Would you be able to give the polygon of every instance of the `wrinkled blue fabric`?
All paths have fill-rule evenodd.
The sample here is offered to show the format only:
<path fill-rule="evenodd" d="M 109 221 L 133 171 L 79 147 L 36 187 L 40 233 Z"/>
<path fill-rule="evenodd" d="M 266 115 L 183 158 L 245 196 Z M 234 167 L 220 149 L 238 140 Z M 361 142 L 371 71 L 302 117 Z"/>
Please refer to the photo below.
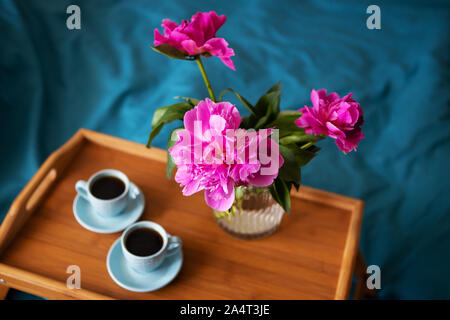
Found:
<path fill-rule="evenodd" d="M 368 1 L 233 1 L 120 1 L 62 0 L 22 1 L 1 0 L 0 5 L 0 147 L 0 220 L 4 217 L 11 203 L 49 154 L 60 146 L 81 127 L 91 129 L 143 143 L 147 140 L 152 116 L 156 108 L 174 103 L 173 96 L 207 97 L 207 91 L 195 63 L 169 59 L 152 51 L 149 47 L 153 40 L 153 29 L 160 26 L 162 18 L 170 18 L 178 22 L 200 11 L 214 10 L 228 16 L 228 22 L 218 31 L 218 36 L 225 37 L 237 54 L 234 59 L 237 72 L 230 71 L 216 58 L 207 59 L 204 63 L 216 91 L 231 87 L 253 102 L 274 83 L 281 81 L 283 86 L 282 109 L 298 109 L 309 102 L 311 88 L 325 88 L 343 95 L 351 91 L 364 109 L 365 121 L 363 128 L 366 136 L 357 151 L 346 156 L 339 151 L 331 140 L 320 142 L 321 154 L 302 170 L 302 184 L 363 199 L 366 203 L 360 245 L 368 264 L 380 265 L 382 289 L 379 298 L 450 298 L 450 173 L 450 125 L 449 54 L 450 6 L 448 1 L 376 1 L 381 9 L 381 30 L 369 30 L 366 26 Z M 68 30 L 66 9 L 71 3 L 81 7 L 81 30 Z M 154 146 L 166 148 L 168 132 L 179 123 L 166 127 L 154 141 Z M 238 103 L 230 94 L 230 101 Z"/>

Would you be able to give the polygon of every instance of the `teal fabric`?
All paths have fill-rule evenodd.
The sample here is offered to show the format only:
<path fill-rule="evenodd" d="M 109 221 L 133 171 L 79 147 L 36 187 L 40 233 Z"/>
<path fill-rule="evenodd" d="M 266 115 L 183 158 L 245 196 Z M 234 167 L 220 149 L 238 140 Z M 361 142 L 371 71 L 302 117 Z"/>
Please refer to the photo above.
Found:
<path fill-rule="evenodd" d="M 219 32 L 236 52 L 234 60 L 238 72 L 229 71 L 216 57 L 205 60 L 205 66 L 216 92 L 230 86 L 253 102 L 274 83 L 281 80 L 283 86 L 282 109 L 297 109 L 310 102 L 309 95 L 312 88 L 325 88 L 345 94 L 352 90 L 364 109 L 366 122 L 363 127 L 366 136 L 357 151 L 345 156 L 329 141 L 319 142 L 323 150 L 302 172 L 303 184 L 363 199 L 366 203 L 360 245 L 368 263 L 380 265 L 382 289 L 379 298 L 450 298 L 450 196 L 450 177 L 448 165 L 450 157 L 449 1 L 376 1 L 381 9 L 381 30 L 366 29 L 366 8 L 372 1 L 233 1 L 135 1 L 47 0 L 21 1 L 1 0 L 0 5 L 0 147 L 0 218 L 4 217 L 13 200 L 49 154 L 60 146 L 82 126 L 142 143 L 146 143 L 154 108 L 174 103 L 173 96 L 206 97 L 207 93 L 196 65 L 189 62 L 170 60 L 153 52 L 149 47 L 153 39 L 153 29 L 159 26 L 163 17 L 179 21 L 199 11 L 214 10 L 229 17 Z M 81 30 L 68 30 L 66 8 L 74 2 L 81 7 Z M 174 124 L 164 129 L 154 142 L 155 146 L 165 148 L 169 130 L 179 124 Z"/>

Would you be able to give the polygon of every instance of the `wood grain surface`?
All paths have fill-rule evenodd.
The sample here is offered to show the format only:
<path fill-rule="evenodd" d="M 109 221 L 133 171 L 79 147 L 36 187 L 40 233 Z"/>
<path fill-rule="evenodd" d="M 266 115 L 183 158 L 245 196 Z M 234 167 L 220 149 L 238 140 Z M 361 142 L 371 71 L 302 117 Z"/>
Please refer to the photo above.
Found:
<path fill-rule="evenodd" d="M 302 186 L 299 192 L 292 193 L 292 213 L 284 217 L 279 230 L 273 235 L 265 239 L 248 241 L 233 238 L 224 233 L 215 223 L 211 209 L 205 204 L 202 192 L 185 198 L 178 185 L 165 177 L 166 152 L 157 148 L 147 149 L 140 144 L 82 129 L 46 161 L 14 203 L 0 229 L 0 277 L 6 281 L 6 285 L 48 298 L 61 299 L 306 299 L 344 299 L 348 297 L 358 244 L 363 208 L 362 201 Z M 177 278 L 163 289 L 149 293 L 134 293 L 121 288 L 109 276 L 106 267 L 106 258 L 109 248 L 121 234 L 99 234 L 86 230 L 77 223 L 73 215 L 72 206 L 76 192 L 74 186 L 79 179 L 87 180 L 94 172 L 107 168 L 122 170 L 144 193 L 147 203 L 141 220 L 151 220 L 160 224 L 171 234 L 180 236 L 183 241 L 184 264 Z M 65 284 L 69 275 L 65 272 L 69 265 L 78 265 L 81 269 L 81 289 L 68 289 Z M 49 173 L 47 184 L 39 190 Z"/>

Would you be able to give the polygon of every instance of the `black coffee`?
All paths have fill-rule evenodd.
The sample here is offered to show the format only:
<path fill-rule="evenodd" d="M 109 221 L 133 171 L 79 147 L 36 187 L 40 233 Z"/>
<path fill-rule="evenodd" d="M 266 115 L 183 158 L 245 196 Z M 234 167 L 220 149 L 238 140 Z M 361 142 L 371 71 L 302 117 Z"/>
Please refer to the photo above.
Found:
<path fill-rule="evenodd" d="M 149 256 L 154 254 L 162 248 L 163 244 L 163 239 L 161 235 L 156 231 L 152 229 L 143 227 L 134 230 L 129 233 L 126 238 L 125 245 L 128 251 L 133 254 L 139 256 Z"/>
<path fill-rule="evenodd" d="M 100 199 L 107 200 L 115 198 L 119 196 L 124 192 L 125 188 L 125 183 L 121 180 L 115 177 L 109 176 L 104 176 L 106 177 L 101 177 L 94 181 L 90 187 L 90 191 L 95 197 Z"/>

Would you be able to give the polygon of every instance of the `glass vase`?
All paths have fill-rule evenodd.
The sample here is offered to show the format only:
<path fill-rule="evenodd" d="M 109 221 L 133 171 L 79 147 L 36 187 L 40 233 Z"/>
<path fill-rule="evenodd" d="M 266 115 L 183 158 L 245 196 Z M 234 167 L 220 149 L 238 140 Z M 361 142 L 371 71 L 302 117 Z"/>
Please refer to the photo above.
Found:
<path fill-rule="evenodd" d="M 251 186 L 247 187 L 240 187 L 236 189 L 236 198 L 232 208 L 227 212 L 221 212 L 214 210 L 213 213 L 217 223 L 225 232 L 234 237 L 248 240 L 266 237 L 274 233 L 278 228 L 281 222 L 284 212 L 282 208 L 273 198 L 268 188 L 263 188 Z"/>

